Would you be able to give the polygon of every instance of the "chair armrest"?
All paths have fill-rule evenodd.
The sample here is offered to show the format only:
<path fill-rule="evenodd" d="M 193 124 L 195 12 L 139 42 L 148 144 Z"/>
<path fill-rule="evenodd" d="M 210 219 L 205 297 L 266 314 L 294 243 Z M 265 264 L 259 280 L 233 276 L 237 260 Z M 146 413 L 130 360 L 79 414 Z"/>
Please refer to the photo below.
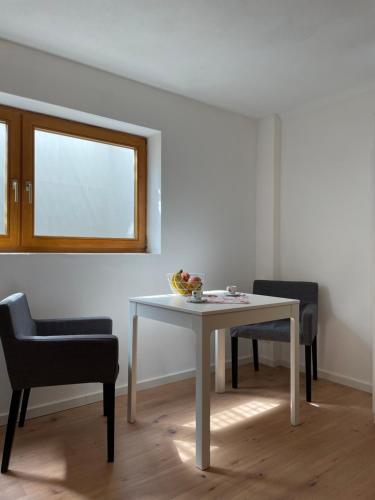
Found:
<path fill-rule="evenodd" d="M 112 335 L 112 319 L 108 317 L 93 317 L 91 318 L 75 318 L 57 319 L 35 320 L 38 336 L 78 335 Z"/>
<path fill-rule="evenodd" d="M 317 306 L 314 304 L 308 304 L 301 310 L 301 323 L 302 335 L 306 342 L 309 343 L 313 340 L 317 333 Z"/>
<path fill-rule="evenodd" d="M 39 336 L 25 337 L 17 341 L 17 347 L 14 351 L 12 362 L 18 367 L 16 385 L 23 387 L 31 387 L 78 383 L 95 382 L 110 383 L 116 381 L 118 370 L 118 340 L 116 336 L 104 334 L 105 335 L 73 335 Z"/>

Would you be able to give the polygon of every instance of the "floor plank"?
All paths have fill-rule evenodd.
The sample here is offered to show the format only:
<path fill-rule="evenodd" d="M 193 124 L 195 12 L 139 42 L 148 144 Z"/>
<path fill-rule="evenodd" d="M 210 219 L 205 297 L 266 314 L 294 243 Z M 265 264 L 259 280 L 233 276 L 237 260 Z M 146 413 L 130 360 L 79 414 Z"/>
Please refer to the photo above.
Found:
<path fill-rule="evenodd" d="M 313 404 L 301 403 L 302 426 L 294 428 L 289 425 L 289 407 L 288 394 L 289 374 L 287 369 L 262 366 L 260 372 L 254 372 L 250 366 L 241 366 L 239 373 L 240 389 L 233 391 L 228 385 L 226 394 L 212 394 L 211 412 L 212 416 L 212 467 L 207 471 L 200 471 L 194 467 L 194 379 L 187 380 L 143 391 L 139 395 L 137 424 L 127 424 L 125 414 L 126 402 L 124 397 L 117 398 L 115 464 L 106 464 L 105 422 L 101 402 L 26 421 L 24 429 L 17 429 L 9 473 L 0 477 L 0 499 L 114 499 L 169 499 L 188 500 L 193 498 L 210 499 L 273 499 L 282 500 L 375 498 L 375 476 L 372 471 L 375 460 L 375 427 L 372 421 L 371 398 L 369 394 L 322 380 L 313 383 Z M 0 435 L 2 441 L 4 432 L 2 427 Z"/>

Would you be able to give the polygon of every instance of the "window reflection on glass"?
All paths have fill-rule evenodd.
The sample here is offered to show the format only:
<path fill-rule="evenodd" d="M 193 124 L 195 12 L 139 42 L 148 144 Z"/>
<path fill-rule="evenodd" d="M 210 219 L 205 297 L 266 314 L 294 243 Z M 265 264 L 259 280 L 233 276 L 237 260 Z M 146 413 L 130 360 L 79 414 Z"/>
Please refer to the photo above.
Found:
<path fill-rule="evenodd" d="M 4 122 L 0 122 L 0 234 L 5 235 L 7 232 L 7 141 L 7 126 Z"/>
<path fill-rule="evenodd" d="M 35 134 L 35 208 L 34 235 L 42 236 L 121 238 L 135 238 L 135 185 L 136 181 L 135 168 L 136 159 L 134 149 L 36 129 Z"/>

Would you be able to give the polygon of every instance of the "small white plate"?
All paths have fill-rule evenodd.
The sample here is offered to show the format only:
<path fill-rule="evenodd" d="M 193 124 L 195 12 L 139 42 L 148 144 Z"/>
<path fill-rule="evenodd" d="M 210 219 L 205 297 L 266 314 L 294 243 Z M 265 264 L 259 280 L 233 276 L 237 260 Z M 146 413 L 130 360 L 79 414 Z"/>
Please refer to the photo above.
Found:
<path fill-rule="evenodd" d="M 206 303 L 208 300 L 207 298 L 203 298 L 200 300 L 196 300 L 192 298 L 186 300 L 188 301 L 186 302 L 198 304 L 202 303 Z"/>
<path fill-rule="evenodd" d="M 231 297 L 237 297 L 242 295 L 242 293 L 238 292 L 233 293 L 227 292 L 226 291 L 224 295 Z"/>

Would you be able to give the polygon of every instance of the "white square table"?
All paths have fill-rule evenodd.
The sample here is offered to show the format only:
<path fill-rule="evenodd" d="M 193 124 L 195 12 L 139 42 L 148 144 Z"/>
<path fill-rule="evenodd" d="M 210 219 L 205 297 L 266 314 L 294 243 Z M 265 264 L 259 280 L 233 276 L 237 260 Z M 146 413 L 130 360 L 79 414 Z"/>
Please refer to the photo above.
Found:
<path fill-rule="evenodd" d="M 296 300 L 249 294 L 249 304 L 215 304 L 211 303 L 195 304 L 187 302 L 187 298 L 175 295 L 164 295 L 129 298 L 128 366 L 128 421 L 134 424 L 136 417 L 136 381 L 137 359 L 137 317 L 144 317 L 186 328 L 194 331 L 196 335 L 196 466 L 203 470 L 210 466 L 210 335 L 215 330 L 215 390 L 219 393 L 225 392 L 225 332 L 231 327 L 290 318 L 290 399 L 291 423 L 294 427 L 299 424 L 299 301 Z M 221 294 L 225 291 L 205 292 L 211 294 Z"/>

